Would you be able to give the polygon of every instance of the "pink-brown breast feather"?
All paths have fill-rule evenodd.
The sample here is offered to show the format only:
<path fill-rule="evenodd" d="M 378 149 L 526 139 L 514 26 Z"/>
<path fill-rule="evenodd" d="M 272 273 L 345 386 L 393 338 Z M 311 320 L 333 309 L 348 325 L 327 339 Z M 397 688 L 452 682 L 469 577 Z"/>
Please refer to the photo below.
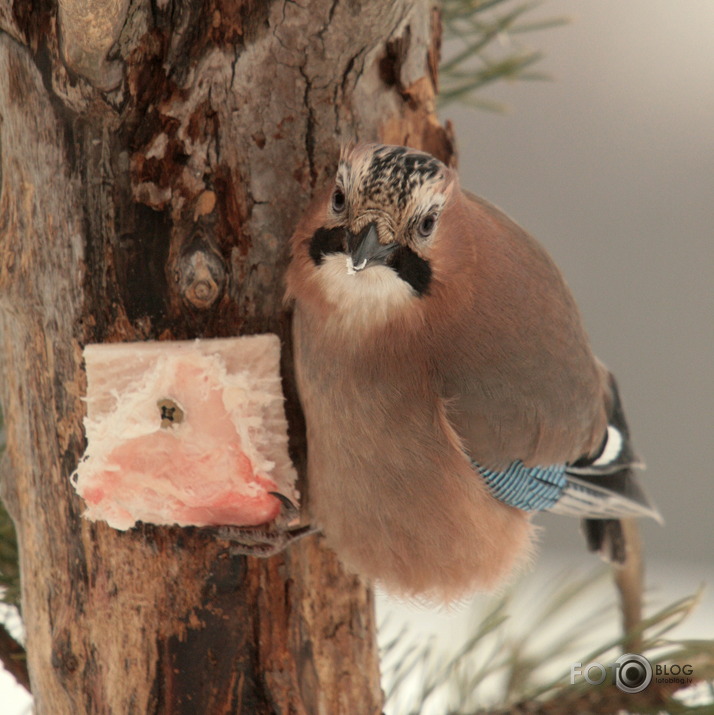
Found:
<path fill-rule="evenodd" d="M 309 241 L 316 230 L 324 225 L 329 194 L 325 193 L 314 201 L 302 219 L 292 239 L 293 258 L 287 276 L 287 298 L 297 300 L 293 323 L 296 374 L 307 425 L 308 448 L 308 488 L 302 499 L 314 523 L 323 528 L 328 543 L 350 567 L 366 577 L 382 581 L 389 589 L 409 595 L 418 594 L 438 600 L 449 600 L 479 588 L 492 588 L 530 553 L 531 528 L 526 514 L 491 500 L 484 485 L 477 480 L 463 454 L 458 438 L 445 418 L 442 401 L 431 386 L 424 320 L 424 300 L 414 297 L 412 308 L 372 330 L 343 331 L 346 316 L 338 314 L 322 291 L 317 268 L 309 255 Z"/>

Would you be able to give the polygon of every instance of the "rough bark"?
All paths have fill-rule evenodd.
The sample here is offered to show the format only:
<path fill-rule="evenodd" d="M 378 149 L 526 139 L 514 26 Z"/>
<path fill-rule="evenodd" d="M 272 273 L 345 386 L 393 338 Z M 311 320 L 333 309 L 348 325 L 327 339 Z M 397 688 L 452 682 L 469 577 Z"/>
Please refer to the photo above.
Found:
<path fill-rule="evenodd" d="M 283 339 L 285 388 L 293 457 L 300 468 L 304 463 L 304 434 L 290 366 L 289 316 L 281 303 L 289 234 L 316 185 L 333 171 L 341 141 L 360 139 L 407 143 L 451 160 L 451 141 L 433 115 L 439 28 L 432 1 L 319 0 L 301 5 L 289 1 L 189 0 L 0 0 L 0 392 L 9 440 L 3 466 L 3 493 L 19 535 L 29 670 L 38 713 L 365 713 L 381 711 L 372 594 L 312 537 L 269 561 L 230 556 L 225 544 L 201 530 L 142 526 L 125 533 L 81 520 L 82 506 L 68 480 L 84 448 L 82 347 L 89 342 L 181 339 L 273 331 Z"/>

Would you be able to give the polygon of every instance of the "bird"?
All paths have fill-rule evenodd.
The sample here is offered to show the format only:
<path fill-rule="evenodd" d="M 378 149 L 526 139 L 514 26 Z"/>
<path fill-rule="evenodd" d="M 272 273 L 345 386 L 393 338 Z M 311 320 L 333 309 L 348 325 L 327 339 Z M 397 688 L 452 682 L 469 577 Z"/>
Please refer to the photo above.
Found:
<path fill-rule="evenodd" d="M 534 514 L 547 511 L 583 518 L 589 547 L 614 562 L 625 559 L 620 518 L 640 516 L 662 519 L 634 473 L 642 464 L 634 452 L 615 378 L 594 355 L 578 309 L 563 276 L 543 247 L 495 206 L 461 188 L 457 172 L 432 155 L 407 147 L 368 143 L 342 147 L 335 175 L 316 194 L 290 238 L 290 260 L 286 273 L 286 300 L 291 307 L 295 374 L 307 435 L 307 492 L 304 501 L 310 519 L 349 570 L 397 595 L 443 602 L 498 588 L 532 561 L 539 528 L 532 523 Z"/>

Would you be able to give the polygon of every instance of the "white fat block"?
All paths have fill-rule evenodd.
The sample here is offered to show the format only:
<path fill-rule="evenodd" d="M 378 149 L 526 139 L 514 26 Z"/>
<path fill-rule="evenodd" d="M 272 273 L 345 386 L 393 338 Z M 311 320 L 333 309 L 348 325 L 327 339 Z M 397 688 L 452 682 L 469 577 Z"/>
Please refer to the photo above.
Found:
<path fill-rule="evenodd" d="M 84 422 L 88 446 L 71 482 L 88 506 L 83 516 L 91 520 L 103 520 L 116 529 L 126 530 L 139 521 L 156 524 L 252 526 L 272 521 L 280 512 L 281 502 L 268 492 L 279 492 L 297 505 L 296 474 L 288 454 L 287 426 L 279 368 L 280 344 L 278 336 L 266 334 L 239 338 L 88 345 L 84 351 L 87 374 L 87 415 Z"/>

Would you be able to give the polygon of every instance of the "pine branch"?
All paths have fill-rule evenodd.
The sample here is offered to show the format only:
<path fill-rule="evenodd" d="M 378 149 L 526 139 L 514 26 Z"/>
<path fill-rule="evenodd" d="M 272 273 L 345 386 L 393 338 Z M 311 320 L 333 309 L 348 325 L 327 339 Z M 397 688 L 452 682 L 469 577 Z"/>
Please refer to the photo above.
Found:
<path fill-rule="evenodd" d="M 0 500 L 0 602 L 20 608 L 20 587 L 19 560 L 16 536 L 13 522 Z"/>
<path fill-rule="evenodd" d="M 700 712 L 704 715 L 712 712 L 711 705 L 704 705 L 700 708 L 675 701 L 672 697 L 678 689 L 678 685 L 651 686 L 639 693 L 632 694 L 621 691 L 616 686 L 603 686 L 596 687 L 564 689 L 554 698 L 544 701 L 528 701 L 512 705 L 505 709 L 487 710 L 479 710 L 473 715 L 573 715 L 573 713 L 651 713 L 655 714 L 665 712 L 671 715 Z"/>
<path fill-rule="evenodd" d="M 639 629 L 642 619 L 642 607 L 644 568 L 644 564 L 642 556 L 642 543 L 638 524 L 636 518 L 621 519 L 624 541 L 627 546 L 627 554 L 625 563 L 620 566 L 614 566 L 614 579 L 620 598 L 620 603 L 622 614 L 623 632 L 627 634 L 623 645 L 626 652 L 633 653 L 640 653 L 643 645 Z"/>
<path fill-rule="evenodd" d="M 6 670 L 14 677 L 17 682 L 29 692 L 31 692 L 29 676 L 26 659 L 26 654 L 24 649 L 10 634 L 4 625 L 0 624 L 0 661 Z"/>
<path fill-rule="evenodd" d="M 20 598 L 20 588 L 19 559 L 17 541 L 13 521 L 0 499 L 0 602 L 19 608 Z M 5 447 L 5 431 L 2 410 L 0 406 L 0 480 L 6 477 L 4 470 L 7 466 L 7 457 L 3 458 Z"/>
<path fill-rule="evenodd" d="M 452 657 L 440 658 L 432 644 L 408 644 L 404 630 L 383 648 L 384 681 L 388 712 L 420 713 L 447 696 L 452 707 L 442 712 L 466 714 L 545 713 L 627 712 L 710 713 L 714 702 L 714 641 L 668 641 L 667 634 L 686 619 L 699 603 L 699 593 L 680 599 L 638 622 L 625 634 L 600 643 L 587 654 L 571 658 L 585 664 L 595 662 L 609 664 L 623 651 L 643 654 L 654 667 L 689 664 L 693 666 L 693 683 L 712 684 L 712 696 L 701 711 L 677 698 L 682 684 L 653 682 L 639 694 L 624 693 L 613 685 L 592 686 L 586 683 L 571 685 L 569 669 L 558 677 L 544 681 L 540 668 L 557 660 L 565 661 L 608 622 L 616 617 L 614 603 L 593 609 L 584 607 L 584 602 L 602 600 L 592 597 L 592 591 L 609 572 L 600 571 L 579 580 L 567 573 L 542 604 L 529 593 L 527 599 L 531 625 L 527 631 L 514 633 L 508 622 L 508 610 L 520 610 L 519 602 L 524 599 L 517 585 L 508 593 L 492 602 L 465 645 Z M 421 690 L 407 703 L 399 686 L 405 683 Z M 500 683 L 498 694 L 488 696 L 493 707 L 484 709 L 484 686 L 491 692 L 495 683 Z M 569 623 L 562 636 L 553 639 L 550 634 L 562 628 L 564 618 Z M 628 650 L 633 643 L 641 645 L 641 649 Z M 572 612 L 579 614 L 574 622 L 570 621 Z"/>
<path fill-rule="evenodd" d="M 13 607 L 19 610 L 20 604 L 20 586 L 19 559 L 16 534 L 13 522 L 9 514 L 0 500 L 0 602 L 6 605 L 5 611 Z M 0 660 L 6 671 L 10 673 L 20 685 L 30 692 L 30 683 L 25 650 L 21 644 L 14 639 L 4 624 L 7 618 L 3 617 L 0 623 Z M 3 457 L 5 445 L 5 436 L 2 410 L 0 408 L 0 464 L 5 464 Z"/>
<path fill-rule="evenodd" d="M 547 74 L 527 70 L 533 65 L 541 61 L 544 54 L 519 46 L 514 37 L 561 26 L 568 21 L 564 18 L 552 18 L 541 20 L 523 21 L 540 4 L 516 0 L 442 0 L 442 20 L 444 25 L 445 45 L 451 49 L 440 66 L 440 88 L 439 101 L 443 105 L 456 100 L 491 110 L 502 111 L 502 106 L 476 96 L 482 88 L 496 81 L 505 79 L 522 81 L 549 79 Z"/>

